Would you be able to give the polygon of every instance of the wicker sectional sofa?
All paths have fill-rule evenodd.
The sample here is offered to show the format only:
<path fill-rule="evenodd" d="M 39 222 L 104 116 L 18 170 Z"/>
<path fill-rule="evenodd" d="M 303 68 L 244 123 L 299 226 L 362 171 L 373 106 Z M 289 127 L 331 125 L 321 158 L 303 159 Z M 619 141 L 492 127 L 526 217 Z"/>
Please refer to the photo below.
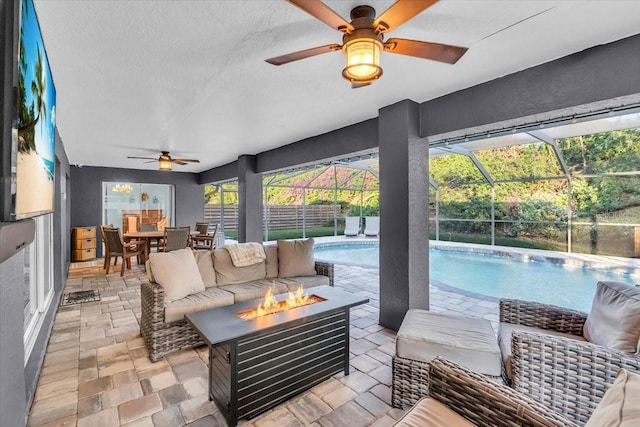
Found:
<path fill-rule="evenodd" d="M 279 241 L 277 245 L 264 245 L 266 259 L 260 263 L 246 267 L 235 267 L 225 247 L 212 251 L 206 250 L 193 252 L 200 274 L 206 287 L 203 291 L 193 293 L 181 298 L 172 300 L 167 297 L 167 290 L 154 275 L 153 258 L 146 264 L 150 280 L 141 284 L 141 314 L 140 331 L 149 352 L 149 358 L 155 362 L 168 353 L 205 344 L 184 318 L 184 314 L 260 298 L 270 289 L 276 294 L 294 291 L 301 285 L 306 288 L 323 285 L 333 286 L 334 264 L 313 261 L 313 240 L 291 242 Z M 306 245 L 306 253 L 302 262 L 291 255 L 292 243 L 298 249 Z M 303 272 L 299 265 L 311 263 Z M 301 271 L 302 275 L 294 275 L 297 271 Z M 311 256 L 309 259 L 309 247 L 311 247 Z"/>

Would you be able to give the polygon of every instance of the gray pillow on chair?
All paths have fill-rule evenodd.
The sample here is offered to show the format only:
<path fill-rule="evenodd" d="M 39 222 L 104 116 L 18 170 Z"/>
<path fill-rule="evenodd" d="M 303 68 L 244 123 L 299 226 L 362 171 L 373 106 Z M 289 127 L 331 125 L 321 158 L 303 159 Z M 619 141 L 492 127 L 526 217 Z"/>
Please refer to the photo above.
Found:
<path fill-rule="evenodd" d="M 598 282 L 591 309 L 584 326 L 583 332 L 585 339 L 593 343 L 628 353 L 640 354 L 640 288 L 623 283 L 610 281 L 602 282 Z"/>

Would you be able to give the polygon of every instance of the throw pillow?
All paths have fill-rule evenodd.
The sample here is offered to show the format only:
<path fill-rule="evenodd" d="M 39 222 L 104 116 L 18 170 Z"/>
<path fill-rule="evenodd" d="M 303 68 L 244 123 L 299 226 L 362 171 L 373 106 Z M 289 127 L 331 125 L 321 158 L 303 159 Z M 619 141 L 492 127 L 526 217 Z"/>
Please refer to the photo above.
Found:
<path fill-rule="evenodd" d="M 585 339 L 596 344 L 628 353 L 640 354 L 640 289 L 624 283 L 610 281 L 598 282 L 591 309 L 584 326 L 583 331 Z"/>
<path fill-rule="evenodd" d="M 278 264 L 278 277 L 284 278 L 291 277 L 316 275 L 315 267 L 315 263 L 313 251 L 314 239 L 307 239 L 305 240 L 295 240 L 291 241 L 277 240 Z"/>
<path fill-rule="evenodd" d="M 205 250 L 194 250 L 193 252 L 196 262 L 199 271 L 203 281 L 205 288 L 216 286 L 216 274 L 213 266 L 213 262 L 212 251 L 207 249 Z"/>
<path fill-rule="evenodd" d="M 606 392 L 584 427 L 616 426 L 621 427 L 630 427 L 640 425 L 640 375 L 621 368 L 614 383 Z"/>
<path fill-rule="evenodd" d="M 266 278 L 274 278 L 278 277 L 278 260 L 277 245 L 265 245 L 264 249 L 266 257 Z"/>
<path fill-rule="evenodd" d="M 192 251 L 189 247 L 184 249 L 168 252 L 153 253 L 149 255 L 149 260 L 152 273 L 155 281 L 163 287 L 165 294 L 165 304 L 205 290 L 204 284 Z"/>

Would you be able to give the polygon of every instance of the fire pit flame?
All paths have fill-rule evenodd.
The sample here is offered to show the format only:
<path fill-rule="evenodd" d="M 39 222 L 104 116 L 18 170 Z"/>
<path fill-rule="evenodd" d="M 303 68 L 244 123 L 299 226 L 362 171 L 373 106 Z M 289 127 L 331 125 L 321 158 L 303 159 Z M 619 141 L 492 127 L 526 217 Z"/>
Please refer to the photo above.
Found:
<path fill-rule="evenodd" d="M 286 300 L 282 301 L 278 301 L 273 294 L 271 287 L 265 295 L 263 302 L 256 307 L 239 311 L 236 313 L 242 320 L 250 320 L 264 316 L 288 310 L 294 308 L 312 304 L 326 300 L 315 295 L 309 295 L 304 293 L 304 286 L 300 285 L 294 293 L 289 291 Z"/>

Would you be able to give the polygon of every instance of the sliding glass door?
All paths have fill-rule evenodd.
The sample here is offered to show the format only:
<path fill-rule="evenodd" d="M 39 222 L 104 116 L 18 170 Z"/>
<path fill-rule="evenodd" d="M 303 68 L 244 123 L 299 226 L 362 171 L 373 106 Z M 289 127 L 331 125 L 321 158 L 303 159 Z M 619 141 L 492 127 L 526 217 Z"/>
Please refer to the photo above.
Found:
<path fill-rule="evenodd" d="M 173 185 L 117 182 L 103 182 L 103 211 L 102 224 L 111 224 L 121 229 L 123 233 L 130 231 L 137 231 L 141 224 L 156 224 L 159 229 L 174 225 L 174 210 L 175 190 Z"/>

